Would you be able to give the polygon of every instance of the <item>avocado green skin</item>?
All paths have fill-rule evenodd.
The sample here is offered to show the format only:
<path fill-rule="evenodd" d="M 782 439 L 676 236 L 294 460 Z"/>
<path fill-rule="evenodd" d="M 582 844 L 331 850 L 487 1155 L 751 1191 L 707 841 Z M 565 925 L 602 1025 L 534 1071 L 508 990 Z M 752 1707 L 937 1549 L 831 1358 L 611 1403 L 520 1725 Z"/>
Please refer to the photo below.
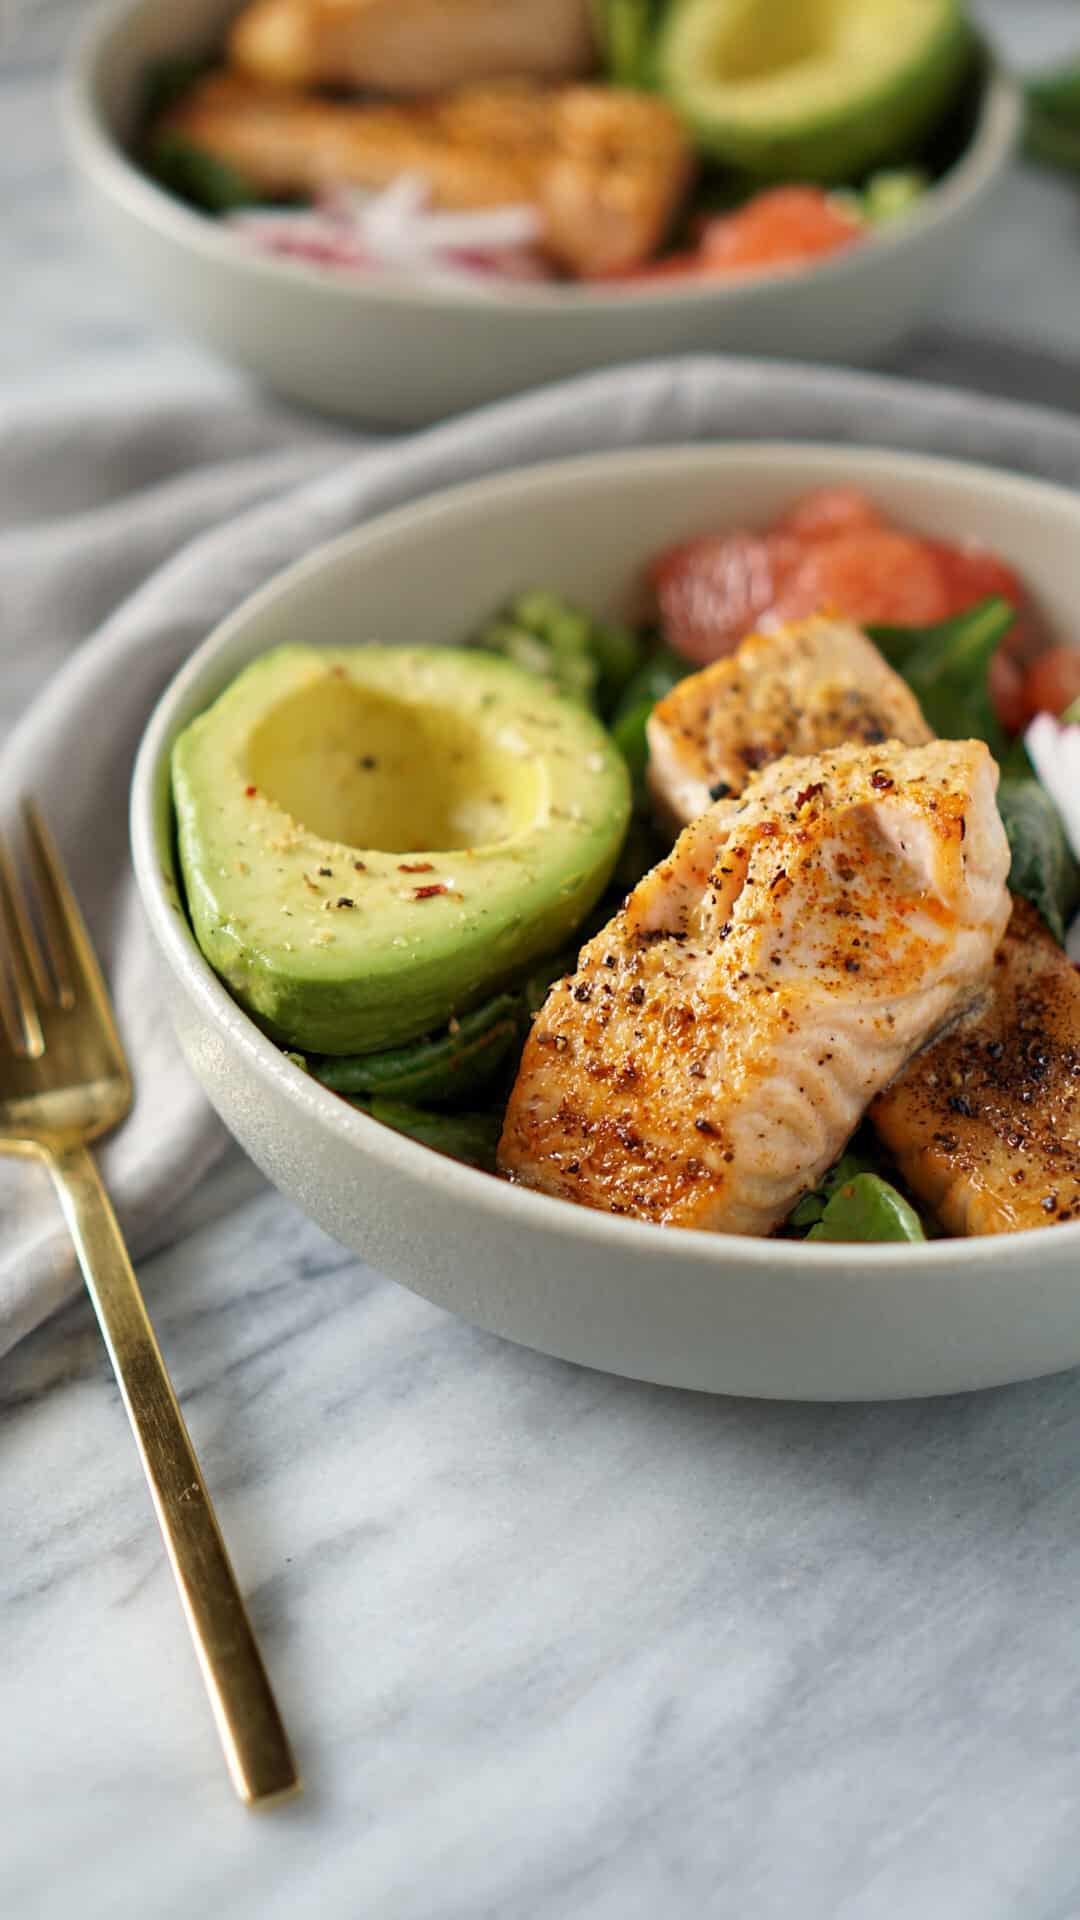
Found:
<path fill-rule="evenodd" d="M 278 649 L 254 662 L 182 733 L 172 752 L 172 781 L 179 853 L 192 928 L 205 958 L 263 1030 L 287 1047 L 329 1055 L 364 1054 L 400 1045 L 445 1023 L 520 974 L 530 961 L 566 940 L 604 891 L 630 818 L 629 782 L 623 760 L 604 729 L 586 711 L 500 658 L 452 648 L 316 650 L 297 646 Z M 251 783 L 247 754 L 252 732 L 279 703 L 331 672 L 399 701 L 442 702 L 480 725 L 514 730 L 548 794 L 535 819 L 497 844 L 463 850 L 401 853 L 357 848 L 312 834 Z M 417 898 L 423 887 L 446 883 L 448 894 Z M 402 871 L 427 860 L 431 871 Z"/>
<path fill-rule="evenodd" d="M 676 0 L 662 30 L 658 53 L 659 87 L 686 124 L 701 152 L 759 182 L 799 181 L 826 184 L 854 181 L 872 168 L 909 155 L 945 109 L 974 57 L 976 40 L 955 0 L 941 0 L 941 20 L 937 33 L 911 64 L 862 95 L 855 77 L 846 107 L 793 122 L 728 118 L 711 105 L 708 81 L 702 76 L 695 19 L 716 0 Z"/>

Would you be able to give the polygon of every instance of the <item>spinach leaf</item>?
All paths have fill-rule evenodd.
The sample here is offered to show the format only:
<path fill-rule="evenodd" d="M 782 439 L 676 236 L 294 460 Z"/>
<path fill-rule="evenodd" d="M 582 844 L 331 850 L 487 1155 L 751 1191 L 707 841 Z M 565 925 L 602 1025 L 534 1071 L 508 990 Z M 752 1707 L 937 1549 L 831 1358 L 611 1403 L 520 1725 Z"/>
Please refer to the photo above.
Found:
<path fill-rule="evenodd" d="M 597 36 L 601 45 L 606 76 L 613 85 L 650 90 L 656 83 L 655 56 L 657 31 L 668 0 L 591 0 Z"/>
<path fill-rule="evenodd" d="M 862 1172 L 838 1187 L 826 1204 L 821 1218 L 810 1230 L 805 1238 L 817 1241 L 878 1242 L 889 1241 L 918 1242 L 926 1239 L 918 1214 L 896 1189 L 874 1172 Z"/>
<path fill-rule="evenodd" d="M 1003 755 L 997 756 L 1002 780 L 1016 781 L 1035 779 L 1035 772 L 1022 735 L 1018 735 L 1011 743 Z"/>
<path fill-rule="evenodd" d="M 943 738 L 981 738 L 997 757 L 1005 752 L 1006 740 L 989 698 L 988 665 L 996 648 L 1015 620 L 1015 609 L 1003 597 L 995 596 L 948 620 L 924 628 L 868 627 L 868 634 L 915 693 L 930 727 Z"/>
<path fill-rule="evenodd" d="M 180 100 L 209 69 L 213 63 L 209 57 L 177 55 L 165 57 L 152 61 L 146 70 L 143 78 L 142 105 L 145 123 L 149 124 L 157 119 Z"/>
<path fill-rule="evenodd" d="M 868 1142 L 866 1146 L 856 1144 L 849 1147 L 835 1164 L 823 1177 L 819 1187 L 804 1196 L 791 1211 L 785 1224 L 790 1229 L 800 1229 L 812 1226 L 822 1219 L 829 1201 L 841 1185 L 854 1179 L 863 1172 L 877 1172 L 881 1164 L 880 1156 L 874 1153 L 872 1143 Z M 858 1140 L 865 1139 L 861 1133 Z"/>
<path fill-rule="evenodd" d="M 1080 62 L 1075 60 L 1042 75 L 1030 77 L 1025 86 L 1026 97 L 1044 111 L 1074 124 L 1080 129 Z"/>
<path fill-rule="evenodd" d="M 495 1172 L 496 1152 L 501 1130 L 501 1114 L 486 1112 L 434 1113 L 391 1098 L 374 1097 L 370 1099 L 351 1098 L 350 1103 L 384 1125 L 404 1134 L 447 1156 L 490 1172 Z"/>
<path fill-rule="evenodd" d="M 633 710 L 645 702 L 651 707 L 661 699 L 680 681 L 696 671 L 691 663 L 662 643 L 652 651 L 624 688 L 611 722 L 613 729 Z"/>
<path fill-rule="evenodd" d="M 1080 174 L 1080 63 L 1074 63 L 1042 76 L 1029 79 L 1024 89 L 1026 107 L 1025 146 L 1029 157 L 1046 165 Z"/>
<path fill-rule="evenodd" d="M 1008 778 L 1001 781 L 996 800 L 1013 856 L 1008 883 L 1012 891 L 1029 900 L 1037 908 L 1056 939 L 1064 945 L 1066 927 L 1080 901 L 1080 871 L 1069 847 L 1058 812 L 1046 791 L 1034 778 Z"/>
<path fill-rule="evenodd" d="M 166 131 L 151 140 L 147 158 L 148 171 L 169 191 L 196 208 L 209 213 L 223 213 L 240 207 L 264 203 L 267 196 L 230 165 L 195 145 L 180 134 Z"/>
<path fill-rule="evenodd" d="M 526 1021 L 521 1001 L 514 995 L 502 994 L 463 1016 L 448 1029 L 398 1047 L 366 1056 L 339 1056 L 315 1062 L 309 1068 L 314 1077 L 338 1093 L 386 1098 L 422 1106 L 452 1104 L 489 1086 L 505 1072 L 515 1051 L 519 1052 Z"/>

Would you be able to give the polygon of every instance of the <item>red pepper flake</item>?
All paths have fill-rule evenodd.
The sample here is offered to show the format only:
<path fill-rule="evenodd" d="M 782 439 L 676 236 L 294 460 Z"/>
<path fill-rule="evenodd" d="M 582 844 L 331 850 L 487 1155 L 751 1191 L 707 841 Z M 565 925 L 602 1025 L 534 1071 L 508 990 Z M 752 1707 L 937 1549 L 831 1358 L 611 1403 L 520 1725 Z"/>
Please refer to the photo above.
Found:
<path fill-rule="evenodd" d="M 366 864 L 360 860 L 353 860 L 353 867 L 356 872 L 362 873 L 367 871 Z"/>
<path fill-rule="evenodd" d="M 814 798 L 823 792 L 824 788 L 822 782 L 816 782 L 810 784 L 795 796 L 795 808 L 800 808 Z"/>
<path fill-rule="evenodd" d="M 883 792 L 892 789 L 895 783 L 891 777 L 881 769 L 875 769 L 870 775 L 870 783 L 873 789 Z"/>
<path fill-rule="evenodd" d="M 245 797 L 251 798 L 255 796 L 257 792 L 257 788 L 254 784 L 250 784 L 245 787 Z"/>
<path fill-rule="evenodd" d="M 413 889 L 413 898 L 418 901 L 442 895 L 448 894 L 450 890 L 444 882 L 438 882 L 420 886 Z"/>
<path fill-rule="evenodd" d="M 429 862 L 419 862 L 417 863 L 399 863 L 398 871 L 409 873 L 419 873 L 430 872 L 434 870 L 433 863 Z"/>

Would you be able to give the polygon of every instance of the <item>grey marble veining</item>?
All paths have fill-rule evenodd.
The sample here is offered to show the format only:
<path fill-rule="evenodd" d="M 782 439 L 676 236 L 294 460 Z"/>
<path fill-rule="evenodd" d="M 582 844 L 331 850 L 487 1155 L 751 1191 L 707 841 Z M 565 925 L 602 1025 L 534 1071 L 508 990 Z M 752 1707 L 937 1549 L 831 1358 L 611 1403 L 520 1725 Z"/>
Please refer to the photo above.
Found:
<path fill-rule="evenodd" d="M 143 1278 L 300 1750 L 310 1789 L 303 1805 L 252 1821 L 231 1802 L 112 1383 L 85 1308 L 31 1338 L 5 1365 L 0 1412 L 7 1550 L 0 1578 L 4 1681 L 2 1880 L 6 1912 L 89 1916 L 232 1914 L 603 1920 L 662 1915 L 971 1916 L 1048 1920 L 1080 1911 L 1080 1851 L 1075 1842 L 1080 1405 L 1075 1377 L 963 1399 L 863 1409 L 749 1405 L 636 1386 L 566 1366 L 483 1336 L 366 1272 L 270 1196 L 232 1193 L 227 1213 L 145 1267 Z"/>
<path fill-rule="evenodd" d="M 309 1789 L 298 1805 L 252 1819 L 232 1801 L 122 1414 L 88 1308 L 78 1304 L 15 1351 L 0 1369 L 0 1912 L 35 1920 L 286 1920 L 893 1920 L 1073 1920 L 1080 1912 L 1080 1383 L 1075 1375 L 964 1399 L 872 1408 L 766 1406 L 683 1395 L 594 1375 L 494 1341 L 370 1273 L 287 1208 L 237 1155 L 183 1207 L 168 1248 L 141 1275 L 296 1741 Z M 55 55 L 82 9 L 65 0 L 10 0 L 1 11 L 0 406 L 24 396 L 159 384 L 176 396 L 236 391 L 231 379 L 141 315 L 85 231 L 66 182 L 51 114 Z M 1009 183 L 989 246 L 905 363 L 916 370 L 1080 406 L 1080 197 L 1074 187 L 1025 172 Z M 1074 6 L 1000 3 L 982 12 L 1031 65 L 1080 41 Z"/>

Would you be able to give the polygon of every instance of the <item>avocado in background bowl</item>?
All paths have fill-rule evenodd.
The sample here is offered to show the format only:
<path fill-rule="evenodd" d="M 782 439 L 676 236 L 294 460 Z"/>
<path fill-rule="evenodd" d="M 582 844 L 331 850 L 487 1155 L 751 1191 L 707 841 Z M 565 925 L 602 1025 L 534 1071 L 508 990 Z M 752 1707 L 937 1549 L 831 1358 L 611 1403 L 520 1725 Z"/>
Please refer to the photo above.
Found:
<path fill-rule="evenodd" d="M 253 662 L 177 740 L 171 763 L 179 850 L 193 928 L 206 959 L 265 1031 L 288 1046 L 323 1054 L 365 1054 L 408 1042 L 466 1009 L 569 936 L 607 885 L 630 818 L 629 780 L 623 759 L 602 726 L 582 706 L 495 655 L 443 647 L 322 650 L 286 645 Z"/>
<path fill-rule="evenodd" d="M 661 26 L 656 57 L 658 85 L 682 114 L 704 153 L 756 180 L 850 181 L 913 150 L 959 91 L 974 57 L 975 41 L 959 0 L 772 0 L 764 7 L 745 0 L 676 0 Z"/>

